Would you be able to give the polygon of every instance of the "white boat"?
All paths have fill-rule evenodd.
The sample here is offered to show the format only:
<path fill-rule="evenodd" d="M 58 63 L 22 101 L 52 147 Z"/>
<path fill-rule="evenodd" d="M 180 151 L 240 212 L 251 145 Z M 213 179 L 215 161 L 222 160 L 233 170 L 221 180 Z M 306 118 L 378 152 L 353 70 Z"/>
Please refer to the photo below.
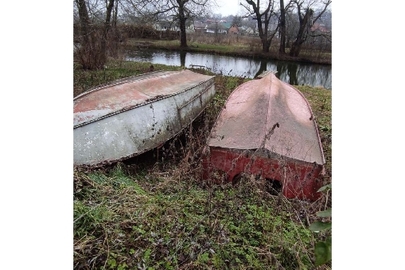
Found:
<path fill-rule="evenodd" d="M 74 166 L 99 166 L 130 158 L 155 148 L 174 137 L 192 122 L 195 118 L 199 116 L 215 93 L 214 77 L 193 72 L 188 70 L 180 71 L 161 71 L 153 72 L 120 80 L 104 86 L 93 89 L 74 98 Z"/>

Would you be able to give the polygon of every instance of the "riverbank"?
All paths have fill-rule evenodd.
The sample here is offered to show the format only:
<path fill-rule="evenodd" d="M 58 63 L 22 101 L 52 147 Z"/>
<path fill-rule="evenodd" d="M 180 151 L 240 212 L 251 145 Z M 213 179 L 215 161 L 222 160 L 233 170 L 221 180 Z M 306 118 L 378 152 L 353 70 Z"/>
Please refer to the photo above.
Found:
<path fill-rule="evenodd" d="M 256 181 L 249 178 L 243 179 L 238 186 L 226 185 L 205 185 L 200 179 L 202 148 L 217 117 L 231 91 L 249 79 L 217 75 L 215 79 L 216 95 L 203 113 L 190 128 L 157 150 L 150 151 L 135 161 L 129 161 L 90 171 L 74 170 L 74 269 L 248 269 L 330 269 L 330 264 L 315 268 L 315 243 L 324 239 L 326 235 L 322 232 L 314 235 L 307 226 L 318 219 L 315 213 L 331 206 L 330 193 L 324 194 L 321 199 L 311 204 L 269 195 Z M 308 99 L 318 123 L 326 161 L 325 184 L 331 182 L 331 91 L 321 88 L 296 86 Z M 103 71 L 83 71 L 76 65 L 74 71 L 74 84 L 75 94 L 104 83 L 132 75 L 148 72 L 151 64 L 120 61 L 109 61 Z M 182 68 L 155 64 L 154 70 L 177 70 Z M 204 69 L 195 72 L 208 73 Z"/>
<path fill-rule="evenodd" d="M 254 44 L 245 42 L 237 42 L 226 44 L 214 44 L 191 40 L 188 44 L 188 48 L 181 48 L 178 40 L 163 40 L 141 39 L 128 39 L 123 46 L 128 49 L 138 48 L 140 49 L 145 48 L 149 48 L 162 50 L 177 51 L 194 52 L 214 54 L 260 59 L 284 61 L 303 63 L 318 64 L 331 65 L 331 53 L 307 50 L 303 49 L 299 57 L 292 57 L 288 55 L 288 48 L 286 54 L 280 54 L 277 48 L 271 46 L 270 53 L 262 53 L 260 45 L 260 41 L 256 41 Z"/>

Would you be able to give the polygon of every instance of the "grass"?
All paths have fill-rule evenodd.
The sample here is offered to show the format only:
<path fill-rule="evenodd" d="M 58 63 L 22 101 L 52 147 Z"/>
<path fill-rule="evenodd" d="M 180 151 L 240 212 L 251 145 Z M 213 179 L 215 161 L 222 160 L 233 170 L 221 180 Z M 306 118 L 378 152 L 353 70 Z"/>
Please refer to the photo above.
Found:
<path fill-rule="evenodd" d="M 274 41 L 268 53 L 263 53 L 260 39 L 257 37 L 247 37 L 243 36 L 239 37 L 224 35 L 225 36 L 219 35 L 218 37 L 206 35 L 197 35 L 189 34 L 187 43 L 188 45 L 187 51 L 192 51 L 206 53 L 214 53 L 233 56 L 248 57 L 256 57 L 266 59 L 300 62 L 304 62 L 324 64 L 331 64 L 331 52 L 323 52 L 316 50 L 312 50 L 311 47 L 303 47 L 299 57 L 289 57 L 289 48 L 286 48 L 286 54 L 280 55 L 278 51 L 278 44 Z M 172 50 L 179 50 L 180 43 L 179 40 L 166 40 L 144 39 L 137 39 L 133 38 L 126 41 L 126 46 L 130 48 L 140 46 L 159 49 Z"/>
<path fill-rule="evenodd" d="M 217 53 L 234 53 L 239 51 L 242 49 L 248 49 L 248 45 L 242 44 L 217 44 L 219 43 L 214 44 L 207 41 L 188 41 L 188 46 L 187 51 L 194 51 L 212 53 L 212 52 Z M 178 50 L 181 43 L 177 40 L 164 40 L 142 39 L 131 39 L 127 41 L 126 46 L 143 46 L 163 49 L 167 49 Z"/>
<path fill-rule="evenodd" d="M 74 177 L 75 187 L 74 214 L 74 261 L 76 269 L 133 269 L 137 267 L 150 269 L 281 269 L 313 269 L 313 253 L 312 248 L 316 239 L 299 217 L 300 212 L 289 202 L 267 194 L 248 179 L 236 188 L 231 185 L 207 187 L 190 175 L 183 177 L 169 174 L 165 175 L 159 170 L 137 174 L 130 173 L 125 166 L 120 165 L 109 170 L 88 173 L 76 172 Z"/>
<path fill-rule="evenodd" d="M 216 76 L 215 81 L 217 93 L 203 114 L 187 129 L 180 135 L 167 143 L 161 149 L 151 151 L 133 160 L 93 170 L 74 170 L 74 269 L 330 269 L 330 264 L 315 268 L 314 247 L 316 242 L 324 239 L 325 235 L 312 233 L 308 228 L 309 224 L 318 219 L 315 213 L 330 206 L 330 193 L 313 203 L 285 199 L 281 196 L 271 196 L 253 179 L 245 176 L 237 187 L 229 184 L 208 185 L 201 181 L 201 152 L 210 129 L 227 98 L 234 88 L 247 80 L 235 77 Z M 310 102 L 319 125 L 326 158 L 328 174 L 324 181 L 331 182 L 331 147 L 331 91 L 320 88 L 298 86 Z M 75 69 L 75 89 L 79 92 L 114 78 L 119 78 L 147 71 L 149 64 L 111 61 L 104 71 L 91 72 Z M 154 69 L 176 69 L 178 68 L 158 65 Z"/>
<path fill-rule="evenodd" d="M 211 52 L 209 51 L 226 52 L 234 52 L 241 48 L 241 46 L 236 46 L 232 45 L 232 46 L 227 45 L 215 44 L 197 43 L 193 43 L 190 45 L 192 49 L 197 48 L 200 50 L 205 51 Z"/>

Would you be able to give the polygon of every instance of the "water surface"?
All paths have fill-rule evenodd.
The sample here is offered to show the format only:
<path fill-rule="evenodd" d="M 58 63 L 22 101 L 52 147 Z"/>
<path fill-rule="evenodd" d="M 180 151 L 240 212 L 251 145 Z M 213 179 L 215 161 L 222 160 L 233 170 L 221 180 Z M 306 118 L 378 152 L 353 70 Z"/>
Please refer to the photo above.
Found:
<path fill-rule="evenodd" d="M 146 62 L 150 62 L 154 64 L 160 64 L 176 66 L 183 66 L 189 68 L 195 66 L 200 66 L 208 69 L 217 74 L 250 78 L 253 78 L 264 71 L 277 71 L 276 76 L 281 80 L 293 85 L 308 85 L 316 87 L 321 86 L 327 89 L 331 89 L 331 65 L 306 64 L 282 61 L 258 59 L 210 54 L 190 52 L 182 52 L 148 49 L 127 51 L 126 61 Z"/>

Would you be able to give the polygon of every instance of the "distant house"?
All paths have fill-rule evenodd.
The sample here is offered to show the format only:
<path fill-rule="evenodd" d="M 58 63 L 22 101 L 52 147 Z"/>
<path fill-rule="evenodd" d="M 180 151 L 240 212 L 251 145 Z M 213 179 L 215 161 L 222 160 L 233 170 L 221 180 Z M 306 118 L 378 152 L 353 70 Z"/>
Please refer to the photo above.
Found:
<path fill-rule="evenodd" d="M 217 33 L 221 34 L 225 34 L 229 33 L 234 34 L 239 34 L 240 32 L 237 26 L 236 25 L 231 27 L 231 24 L 224 20 L 219 20 L 219 21 L 211 19 L 207 19 L 205 22 L 197 21 L 194 22 L 193 26 L 195 33 L 206 33 L 213 34 Z"/>
<path fill-rule="evenodd" d="M 328 33 L 330 32 L 330 30 L 326 28 L 324 24 L 316 23 L 314 23 L 311 27 L 311 29 L 309 29 L 313 32 Z"/>
<path fill-rule="evenodd" d="M 226 21 L 227 20 L 220 20 L 219 22 L 225 29 L 229 29 L 231 27 L 231 23 Z"/>
<path fill-rule="evenodd" d="M 254 29 L 250 27 L 242 26 L 243 27 L 239 27 L 241 28 L 239 29 L 242 34 L 253 35 L 254 35 L 255 31 Z"/>
<path fill-rule="evenodd" d="M 206 24 L 199 21 L 195 21 L 194 24 L 194 29 L 195 33 L 202 33 L 206 32 Z"/>
<path fill-rule="evenodd" d="M 153 26 L 156 30 L 161 31 L 171 30 L 172 31 L 179 31 L 179 27 L 174 23 L 170 21 L 162 21 L 155 23 Z"/>
<path fill-rule="evenodd" d="M 216 33 L 225 34 L 227 33 L 226 26 L 223 25 L 225 24 L 218 22 L 214 22 L 209 24 L 208 24 L 206 29 L 206 33 Z"/>
<path fill-rule="evenodd" d="M 237 26 L 235 25 L 234 25 L 228 29 L 228 34 L 235 34 L 235 35 L 239 34 L 239 30 Z"/>

